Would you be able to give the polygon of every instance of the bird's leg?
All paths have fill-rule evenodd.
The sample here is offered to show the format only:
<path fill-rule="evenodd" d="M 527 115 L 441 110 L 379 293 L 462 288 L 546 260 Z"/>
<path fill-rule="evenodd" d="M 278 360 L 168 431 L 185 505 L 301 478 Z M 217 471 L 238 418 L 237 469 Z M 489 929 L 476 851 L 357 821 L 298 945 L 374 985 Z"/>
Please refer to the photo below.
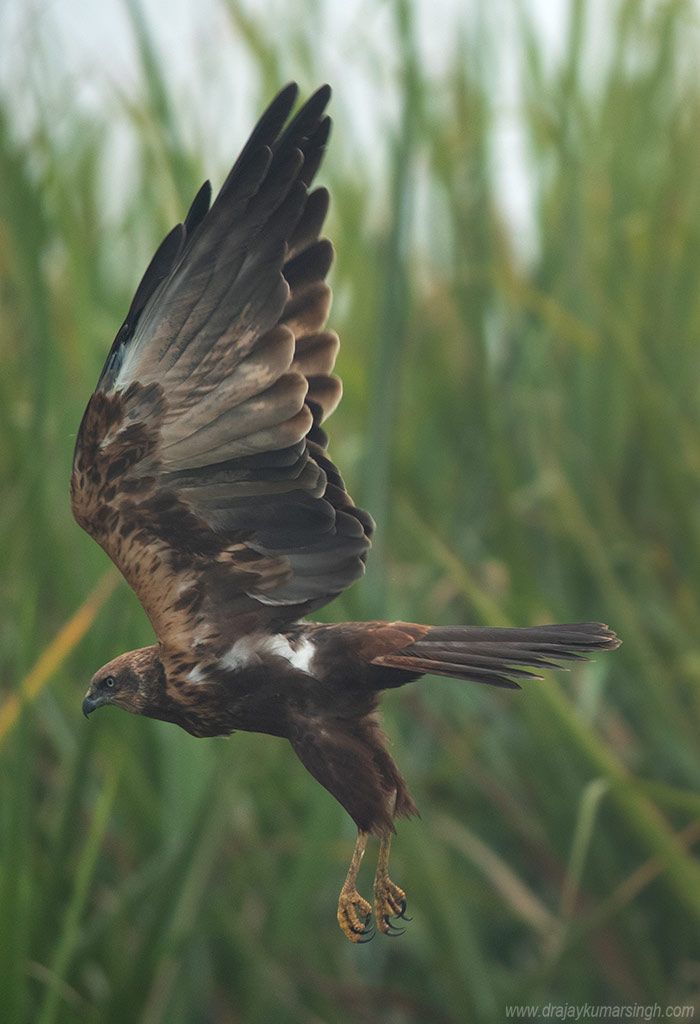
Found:
<path fill-rule="evenodd" d="M 357 943 L 369 941 L 373 936 L 373 930 L 370 925 L 371 907 L 370 903 L 359 894 L 356 887 L 356 880 L 368 840 L 368 833 L 358 830 L 357 838 L 347 875 L 339 896 L 337 916 L 338 922 L 343 932 L 350 941 Z"/>
<path fill-rule="evenodd" d="M 391 880 L 388 870 L 392 833 L 387 831 L 382 835 L 381 839 L 374 884 L 374 907 L 376 924 L 381 932 L 394 936 L 404 933 L 405 929 L 396 927 L 391 920 L 393 916 L 409 921 L 405 914 L 407 903 L 404 891 Z"/>

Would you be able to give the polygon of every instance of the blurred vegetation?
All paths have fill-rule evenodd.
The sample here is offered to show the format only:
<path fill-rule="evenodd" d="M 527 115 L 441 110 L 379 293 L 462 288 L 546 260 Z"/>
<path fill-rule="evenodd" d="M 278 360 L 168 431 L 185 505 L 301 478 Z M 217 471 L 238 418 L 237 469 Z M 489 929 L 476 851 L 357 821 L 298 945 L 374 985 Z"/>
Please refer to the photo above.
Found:
<path fill-rule="evenodd" d="M 324 612 L 334 618 L 382 615 L 429 622 L 527 623 L 597 618 L 610 622 L 626 641 L 621 651 L 511 695 L 434 679 L 387 697 L 386 723 L 424 818 L 400 826 L 392 873 L 407 890 L 414 920 L 404 938 L 352 949 L 335 927 L 335 903 L 354 835 L 350 821 L 278 740 L 241 734 L 226 742 L 198 742 L 170 726 L 106 712 L 86 726 L 79 704 L 90 673 L 116 653 L 151 641 L 145 617 L 123 583 L 108 597 L 107 558 L 71 521 L 66 487 L 79 418 L 149 250 L 170 226 L 212 168 L 205 149 L 183 143 L 176 93 L 138 0 L 127 1 L 142 77 L 137 96 L 114 90 L 99 113 L 80 104 L 78 84 L 40 31 L 27 38 L 26 78 L 0 94 L 0 426 L 2 612 L 0 623 L 0 1014 L 2 1021 L 177 1022 L 501 1022 L 506 1002 L 697 1002 L 700 985 L 700 649 L 700 83 L 696 75 L 697 11 L 692 3 L 613 0 L 602 8 L 571 0 L 566 52 L 553 61 L 526 5 L 515 2 L 517 37 L 505 50 L 497 20 L 455 19 L 453 53 L 440 70 L 423 67 L 411 4 L 388 5 L 392 35 L 376 51 L 359 18 L 347 48 L 349 66 L 398 99 L 374 145 L 379 161 L 366 160 L 342 112 L 353 104 L 351 81 L 315 56 L 316 3 L 280 7 L 272 39 L 263 16 L 221 0 L 230 36 L 247 46 L 257 111 L 281 83 L 296 76 L 307 89 L 330 77 L 336 87 L 336 134 L 322 176 L 334 195 L 329 231 L 337 246 L 332 324 L 341 333 L 345 400 L 331 422 L 332 451 L 358 500 L 371 508 L 381 527 L 368 578 Z M 535 245 L 524 257 L 498 186 L 499 70 L 504 60 L 514 63 L 520 84 L 514 117 L 525 141 Z M 133 182 L 118 209 L 106 201 L 115 122 L 133 139 Z M 250 121 L 230 127 L 231 158 Z"/>

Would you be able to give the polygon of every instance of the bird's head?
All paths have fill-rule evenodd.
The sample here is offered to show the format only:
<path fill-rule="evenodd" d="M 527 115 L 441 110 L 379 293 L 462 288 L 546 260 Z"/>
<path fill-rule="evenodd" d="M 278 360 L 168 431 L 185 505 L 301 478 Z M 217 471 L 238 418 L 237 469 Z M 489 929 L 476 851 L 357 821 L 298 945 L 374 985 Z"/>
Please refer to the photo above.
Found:
<path fill-rule="evenodd" d="M 135 714 L 147 714 L 159 695 L 163 690 L 165 677 L 163 666 L 158 653 L 156 645 L 123 654 L 107 663 L 93 676 L 82 705 L 83 712 L 86 717 L 98 708 L 107 705 L 115 705 Z"/>

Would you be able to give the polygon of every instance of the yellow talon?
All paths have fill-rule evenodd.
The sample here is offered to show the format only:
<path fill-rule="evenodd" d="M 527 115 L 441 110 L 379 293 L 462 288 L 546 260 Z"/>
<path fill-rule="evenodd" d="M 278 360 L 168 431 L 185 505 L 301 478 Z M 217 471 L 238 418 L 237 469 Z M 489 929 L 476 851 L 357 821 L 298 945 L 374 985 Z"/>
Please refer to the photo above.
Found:
<path fill-rule="evenodd" d="M 370 925 L 371 906 L 369 902 L 362 897 L 355 888 L 343 886 L 339 898 L 337 916 L 338 922 L 342 931 L 351 942 L 355 943 L 366 941 L 371 937 L 373 930 Z"/>
<path fill-rule="evenodd" d="M 405 892 L 390 879 L 388 872 L 388 866 L 391 841 L 391 833 L 387 833 L 382 837 L 374 883 L 374 909 L 377 928 L 385 934 L 393 936 L 402 935 L 405 929 L 396 927 L 391 921 L 391 917 L 399 917 L 405 920 L 406 900 Z"/>
<path fill-rule="evenodd" d="M 404 891 L 387 876 L 375 880 L 374 895 L 375 902 L 374 911 L 378 929 L 386 934 L 400 934 L 404 929 L 398 930 L 391 922 L 391 917 L 403 917 L 406 906 L 406 897 Z"/>
<path fill-rule="evenodd" d="M 372 908 L 369 902 L 360 895 L 356 887 L 357 877 L 368 839 L 367 833 L 359 831 L 347 876 L 339 896 L 337 918 L 340 928 L 348 939 L 355 944 L 369 941 L 374 936 L 374 929 L 370 922 Z M 411 919 L 405 917 L 406 899 L 404 891 L 390 879 L 388 872 L 388 866 L 391 841 L 391 832 L 382 835 L 374 884 L 374 910 L 377 928 L 383 933 L 393 937 L 402 934 L 405 929 L 396 927 L 391 918 Z"/>
<path fill-rule="evenodd" d="M 356 881 L 362 859 L 364 855 L 368 837 L 367 833 L 359 831 L 347 876 L 339 896 L 337 916 L 338 922 L 342 931 L 351 942 L 358 943 L 369 941 L 373 936 L 374 932 L 370 925 L 371 907 L 370 903 L 359 894 L 356 887 Z"/>

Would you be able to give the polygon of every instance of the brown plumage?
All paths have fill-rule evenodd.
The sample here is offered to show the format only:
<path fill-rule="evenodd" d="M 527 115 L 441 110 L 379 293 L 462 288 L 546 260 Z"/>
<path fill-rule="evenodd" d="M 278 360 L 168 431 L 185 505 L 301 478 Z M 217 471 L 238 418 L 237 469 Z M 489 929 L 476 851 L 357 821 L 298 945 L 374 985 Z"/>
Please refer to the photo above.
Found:
<path fill-rule="evenodd" d="M 597 623 L 509 630 L 378 622 L 323 625 L 303 620 L 362 576 L 374 526 L 370 515 L 355 506 L 329 456 L 322 423 L 341 399 L 341 382 L 332 373 L 340 342 L 325 326 L 331 299 L 325 278 L 332 261 L 332 244 L 319 237 L 329 200 L 325 189 L 310 190 L 327 142 L 329 87 L 320 88 L 290 121 L 297 87 L 287 86 L 266 110 L 211 206 L 208 182 L 198 193 L 185 220 L 165 238 L 144 275 L 85 412 L 76 445 L 71 485 L 74 516 L 111 557 L 140 598 L 159 641 L 154 646 L 119 656 L 94 675 L 84 702 L 85 714 L 108 702 L 137 714 L 172 722 L 198 737 L 225 735 L 239 729 L 286 737 L 309 772 L 336 797 L 358 825 L 358 843 L 337 910 L 342 929 L 355 942 L 368 935 L 369 907 L 354 885 L 368 833 L 382 839 L 374 892 L 377 927 L 389 933 L 392 915 L 403 916 L 405 896 L 388 876 L 388 856 L 394 818 L 415 813 L 415 805 L 387 749 L 376 716 L 380 693 L 431 672 L 509 688 L 536 670 L 619 645 L 614 633 Z"/>

